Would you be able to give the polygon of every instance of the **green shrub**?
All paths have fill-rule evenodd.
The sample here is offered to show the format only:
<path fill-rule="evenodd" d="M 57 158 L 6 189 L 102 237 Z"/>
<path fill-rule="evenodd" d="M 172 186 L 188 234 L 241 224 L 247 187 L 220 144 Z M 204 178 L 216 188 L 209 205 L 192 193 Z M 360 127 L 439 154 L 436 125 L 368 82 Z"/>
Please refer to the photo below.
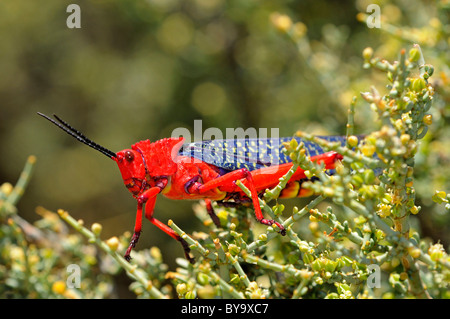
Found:
<path fill-rule="evenodd" d="M 274 189 L 267 191 L 260 202 L 265 213 L 287 228 L 287 236 L 282 237 L 272 228 L 255 223 L 253 210 L 245 207 L 234 208 L 214 207 L 223 227 L 215 228 L 202 204 L 194 205 L 195 216 L 205 224 L 207 232 L 186 233 L 170 220 L 168 224 L 188 242 L 197 261 L 193 265 L 183 259 L 177 259 L 178 268 L 172 272 L 163 260 L 163 253 L 156 247 L 133 251 L 133 260 L 129 264 L 122 257 L 130 239 L 130 233 L 105 240 L 101 239 L 102 226 L 96 222 L 88 228 L 61 209 L 56 213 L 40 207 L 36 210 L 42 218 L 32 225 L 18 215 L 17 202 L 24 194 L 35 160 L 31 155 L 16 185 L 5 183 L 0 186 L 0 298 L 116 298 L 115 279 L 123 271 L 133 280 L 130 289 L 141 298 L 449 298 L 450 259 L 442 244 L 421 235 L 421 227 L 427 219 L 436 224 L 448 224 L 450 207 L 447 154 L 442 152 L 448 142 L 443 137 L 448 136 L 448 80 L 443 65 L 436 73 L 433 66 L 426 63 L 419 45 L 410 45 L 398 53 L 398 60 L 391 62 L 376 56 L 372 47 L 362 51 L 364 68 L 384 75 L 385 87 L 366 86 L 360 98 L 354 97 L 348 108 L 348 148 L 329 143 L 305 132 L 296 132 L 299 136 L 319 144 L 326 150 L 334 150 L 344 155 L 344 160 L 337 166 L 335 175 L 328 176 L 322 167 L 310 161 L 303 150 L 303 146 L 293 142 L 284 146 L 294 161 L 294 169 L 301 166 L 309 177 L 316 176 L 318 180 L 301 185 L 315 193 L 304 206 L 290 208 L 277 198 L 286 183 L 287 177 Z M 332 49 L 315 55 L 304 24 L 292 22 L 288 16 L 276 13 L 270 18 L 277 31 L 295 44 L 308 74 L 322 86 L 329 99 L 336 102 L 335 116 L 343 116 L 341 99 L 358 91 L 345 87 L 345 93 L 339 84 L 345 82 L 339 76 L 345 67 L 336 67 L 326 75 L 317 68 L 319 56 L 338 54 Z M 382 30 L 409 43 L 417 41 L 434 48 L 433 61 L 443 64 L 441 54 L 448 51 L 446 24 L 435 17 L 430 28 L 417 29 L 399 28 L 383 22 Z M 374 118 L 366 124 L 372 131 L 363 136 L 356 134 L 355 119 L 359 116 Z M 386 39 L 382 51 L 395 54 L 386 49 L 393 44 Z M 357 101 L 363 100 L 363 108 L 356 109 Z M 441 14 L 446 10 L 443 2 L 438 9 Z M 429 213 L 419 220 L 425 209 Z M 357 15 L 362 22 L 367 16 Z M 344 69 L 349 73 L 349 61 Z"/>

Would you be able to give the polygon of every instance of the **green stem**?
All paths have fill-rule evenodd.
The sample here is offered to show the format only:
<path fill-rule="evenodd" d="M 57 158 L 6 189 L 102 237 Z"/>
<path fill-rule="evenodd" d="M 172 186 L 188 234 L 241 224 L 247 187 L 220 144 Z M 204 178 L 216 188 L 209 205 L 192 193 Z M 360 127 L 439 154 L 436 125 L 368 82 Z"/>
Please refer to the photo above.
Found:
<path fill-rule="evenodd" d="M 10 208 L 15 206 L 23 195 L 24 191 L 30 180 L 31 175 L 33 171 L 34 165 L 36 161 L 36 157 L 32 155 L 28 157 L 23 170 L 15 186 L 5 201 L 5 207 Z"/>
<path fill-rule="evenodd" d="M 58 210 L 59 216 L 66 222 L 81 234 L 87 238 L 89 242 L 94 244 L 107 253 L 126 271 L 129 276 L 138 282 L 147 290 L 151 297 L 159 299 L 163 299 L 168 298 L 160 290 L 153 286 L 152 282 L 147 277 L 145 272 L 125 260 L 125 259 L 116 252 L 112 250 L 105 242 L 101 241 L 99 237 L 85 227 L 72 217 L 70 216 L 68 212 L 62 210 Z"/>
<path fill-rule="evenodd" d="M 241 256 L 245 262 L 252 264 L 256 264 L 264 268 L 272 270 L 289 274 L 295 276 L 299 276 L 299 278 L 302 274 L 302 270 L 296 269 L 293 265 L 289 264 L 287 265 L 283 265 L 265 260 L 257 256 L 252 255 L 247 253 L 242 253 Z"/>
<path fill-rule="evenodd" d="M 279 184 L 271 190 L 267 190 L 264 195 L 265 200 L 277 199 L 279 196 L 281 192 L 286 186 L 288 182 L 299 166 L 299 164 L 294 162 L 293 165 L 285 175 L 279 179 Z"/>
<path fill-rule="evenodd" d="M 238 261 L 238 258 L 234 257 L 228 252 L 227 251 L 226 256 L 238 273 L 240 277 L 240 278 L 244 283 L 247 288 L 248 288 L 250 284 L 250 280 L 249 280 L 247 275 L 246 274 L 243 270 L 241 266 Z"/>
<path fill-rule="evenodd" d="M 355 111 L 356 97 L 353 97 L 350 107 L 348 111 L 348 117 L 346 135 L 348 141 L 348 137 L 354 134 L 354 117 Z"/>
<path fill-rule="evenodd" d="M 218 256 L 202 246 L 200 243 L 189 236 L 182 230 L 171 220 L 168 221 L 168 226 L 172 228 L 177 234 L 189 244 L 191 249 L 193 249 L 197 250 L 205 257 L 213 260 L 217 260 Z"/>
<path fill-rule="evenodd" d="M 221 288 L 221 289 L 226 295 L 230 295 L 234 298 L 239 299 L 245 299 L 244 295 L 226 282 L 216 273 L 212 271 L 208 271 L 210 272 L 206 273 L 212 280 L 216 281 Z"/>

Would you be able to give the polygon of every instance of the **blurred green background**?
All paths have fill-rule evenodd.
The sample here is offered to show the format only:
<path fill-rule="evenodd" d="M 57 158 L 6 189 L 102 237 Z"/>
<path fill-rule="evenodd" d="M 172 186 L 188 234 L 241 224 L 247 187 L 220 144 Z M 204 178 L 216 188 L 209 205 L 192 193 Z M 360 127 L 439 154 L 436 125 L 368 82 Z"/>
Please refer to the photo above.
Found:
<path fill-rule="evenodd" d="M 113 161 L 74 140 L 38 116 L 35 112 L 56 113 L 98 143 L 114 151 L 121 150 L 142 139 L 155 140 L 170 136 L 173 129 L 183 127 L 193 130 L 194 119 L 202 119 L 204 128 L 216 127 L 225 132 L 225 128 L 279 128 L 281 136 L 292 136 L 298 129 L 319 134 L 345 134 L 348 107 L 352 97 L 375 86 L 382 92 L 386 81 L 383 75 L 363 70 L 361 52 L 365 47 L 372 46 L 376 54 L 394 61 L 401 47 L 410 48 L 415 41 L 421 45 L 427 62 L 435 66 L 436 102 L 432 111 L 434 122 L 417 158 L 417 190 L 419 204 L 423 206 L 420 228 L 424 235 L 449 246 L 449 215 L 442 207 L 437 207 L 430 199 L 435 189 L 449 191 L 450 164 L 449 97 L 448 78 L 449 50 L 448 1 L 302 1 L 148 0 L 72 1 L 48 0 L 44 2 L 17 0 L 0 2 L 0 180 L 15 183 L 28 155 L 35 154 L 38 160 L 34 176 L 19 206 L 20 215 L 30 221 L 36 220 L 35 207 L 40 205 L 52 210 L 63 208 L 89 225 L 95 221 L 102 223 L 104 239 L 133 229 L 136 203 L 124 186 Z M 168 200 L 159 196 L 154 216 L 164 222 L 171 218 L 187 232 L 204 229 L 191 210 L 193 202 Z M 179 244 L 147 222 L 138 249 L 155 245 L 162 248 L 165 261 L 173 267 L 174 257 L 183 255 Z M 298 46 L 273 26 L 271 19 L 276 12 L 287 15 L 295 22 L 301 22 L 307 31 Z M 368 105 L 359 98 L 356 105 L 356 133 L 367 133 L 377 128 L 376 118 Z M 372 3 L 380 4 L 383 29 L 370 29 L 356 17 Z M 81 7 L 81 29 L 68 29 L 66 6 L 75 2 Z M 304 199 L 288 201 L 293 205 L 303 205 Z"/>

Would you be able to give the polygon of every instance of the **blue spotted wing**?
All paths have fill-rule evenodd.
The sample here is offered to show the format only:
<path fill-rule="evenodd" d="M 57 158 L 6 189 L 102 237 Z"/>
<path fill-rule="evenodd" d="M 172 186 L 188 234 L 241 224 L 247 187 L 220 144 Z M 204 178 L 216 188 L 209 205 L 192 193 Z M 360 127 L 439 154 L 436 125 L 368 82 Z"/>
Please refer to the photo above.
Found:
<path fill-rule="evenodd" d="M 257 139 L 253 138 L 243 139 L 235 139 L 209 140 L 184 144 L 178 153 L 181 155 L 195 158 L 216 166 L 226 171 L 230 171 L 245 168 L 250 171 L 274 165 L 278 165 L 291 162 L 291 159 L 282 151 L 284 148 L 283 143 L 292 141 L 293 137 L 287 137 L 283 138 L 263 138 Z M 304 140 L 299 137 L 294 137 L 299 143 L 303 141 L 308 156 L 314 156 L 322 154 L 325 152 L 320 146 L 314 143 Z M 344 146 L 346 142 L 345 136 L 318 136 L 321 138 L 331 142 L 339 142 Z"/>

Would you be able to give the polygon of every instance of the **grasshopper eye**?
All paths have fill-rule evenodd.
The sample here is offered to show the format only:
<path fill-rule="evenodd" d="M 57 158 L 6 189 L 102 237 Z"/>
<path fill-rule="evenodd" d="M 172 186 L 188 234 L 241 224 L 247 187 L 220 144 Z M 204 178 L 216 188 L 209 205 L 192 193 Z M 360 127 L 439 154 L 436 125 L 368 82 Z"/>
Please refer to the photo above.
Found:
<path fill-rule="evenodd" d="M 126 151 L 125 154 L 125 159 L 129 162 L 133 161 L 134 159 L 134 154 L 130 151 Z"/>

